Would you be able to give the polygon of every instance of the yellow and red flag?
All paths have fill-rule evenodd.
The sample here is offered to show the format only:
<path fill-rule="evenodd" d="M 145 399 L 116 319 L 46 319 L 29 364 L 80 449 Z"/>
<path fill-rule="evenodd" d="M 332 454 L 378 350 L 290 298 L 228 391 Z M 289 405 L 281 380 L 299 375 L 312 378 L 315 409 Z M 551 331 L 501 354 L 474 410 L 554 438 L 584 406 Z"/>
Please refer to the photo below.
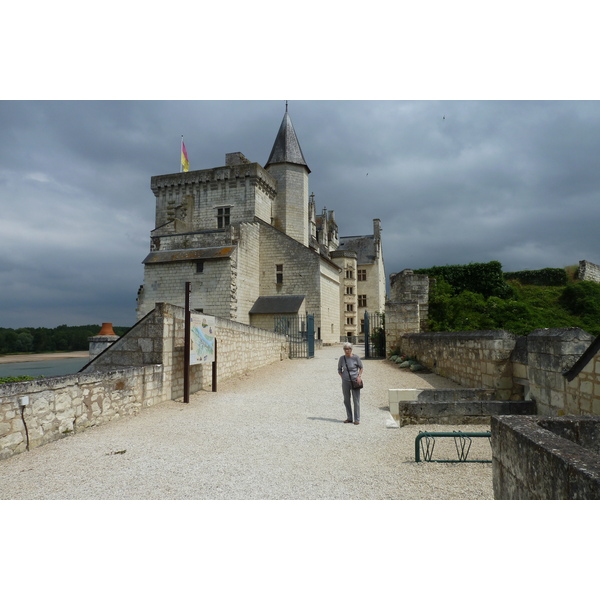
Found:
<path fill-rule="evenodd" d="M 181 163 L 182 171 L 184 172 L 188 172 L 189 170 L 189 162 L 186 148 L 183 140 L 183 136 L 182 135 L 181 146 Z"/>

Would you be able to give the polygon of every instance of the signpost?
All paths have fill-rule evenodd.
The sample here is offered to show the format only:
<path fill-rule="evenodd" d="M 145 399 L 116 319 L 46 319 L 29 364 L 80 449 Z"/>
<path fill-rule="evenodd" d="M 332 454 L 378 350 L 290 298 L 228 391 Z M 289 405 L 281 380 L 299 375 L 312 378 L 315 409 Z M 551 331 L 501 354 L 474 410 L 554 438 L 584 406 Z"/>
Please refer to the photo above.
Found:
<path fill-rule="evenodd" d="M 207 364 L 212 362 L 212 391 L 217 392 L 217 344 L 215 326 L 215 318 L 201 313 L 191 313 L 190 304 L 191 282 L 186 282 L 185 295 L 185 329 L 184 352 L 184 403 L 189 403 L 189 371 L 190 365 Z"/>

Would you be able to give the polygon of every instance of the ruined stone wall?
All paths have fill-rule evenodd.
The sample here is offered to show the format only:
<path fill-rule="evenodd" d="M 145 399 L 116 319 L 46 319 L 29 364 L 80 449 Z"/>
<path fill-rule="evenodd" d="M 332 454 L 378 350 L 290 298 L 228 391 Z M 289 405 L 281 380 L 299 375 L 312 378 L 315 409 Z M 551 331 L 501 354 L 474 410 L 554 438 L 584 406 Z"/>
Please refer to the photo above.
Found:
<path fill-rule="evenodd" d="M 95 426 L 123 417 L 137 414 L 141 409 L 168 400 L 181 400 L 183 395 L 183 380 L 184 308 L 160 303 L 156 309 L 86 366 L 82 372 L 74 375 L 0 385 L 0 458 L 5 458 Z M 287 358 L 290 351 L 285 336 L 224 319 L 216 318 L 218 363 L 217 378 L 221 381 Z M 212 389 L 212 364 L 190 366 L 190 393 Z"/>
<path fill-rule="evenodd" d="M 577 277 L 579 280 L 586 281 L 592 281 L 600 283 L 600 265 L 597 265 L 588 261 L 583 260 L 579 262 L 579 267 Z"/>
<path fill-rule="evenodd" d="M 385 303 L 386 321 L 386 334 L 388 338 L 385 345 L 389 348 L 393 348 L 399 346 L 399 337 L 405 333 L 415 333 L 427 331 L 427 326 L 429 307 L 429 291 L 431 280 L 427 275 L 415 275 L 412 270 L 406 269 L 401 272 L 390 276 L 390 294 L 389 301 Z M 391 325 L 388 335 L 387 328 L 388 321 Z"/>
<path fill-rule="evenodd" d="M 421 331 L 420 322 L 420 305 L 415 302 L 387 302 L 385 306 L 386 352 L 388 356 L 401 345 L 402 336 L 408 333 L 418 333 Z"/>

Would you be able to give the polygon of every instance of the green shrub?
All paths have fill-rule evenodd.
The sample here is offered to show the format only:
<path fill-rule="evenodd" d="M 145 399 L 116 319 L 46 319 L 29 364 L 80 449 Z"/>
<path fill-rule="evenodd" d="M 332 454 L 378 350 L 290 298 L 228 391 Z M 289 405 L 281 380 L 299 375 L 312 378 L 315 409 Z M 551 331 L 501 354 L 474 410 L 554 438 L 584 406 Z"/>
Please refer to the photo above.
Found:
<path fill-rule="evenodd" d="M 527 285 L 554 286 L 566 286 L 568 281 L 567 271 L 563 268 L 544 268 L 546 269 L 521 271 L 515 272 L 508 272 L 503 274 L 504 280 L 515 280 Z"/>
<path fill-rule="evenodd" d="M 467 265 L 455 265 L 437 266 L 426 269 L 420 269 L 413 271 L 417 274 L 426 274 L 435 279 L 442 279 L 451 286 L 455 293 L 459 294 L 464 291 L 469 291 L 480 294 L 485 297 L 494 296 L 501 298 L 510 298 L 513 294 L 512 288 L 505 282 L 502 272 L 502 265 L 497 261 L 492 261 L 488 263 L 471 263 Z"/>

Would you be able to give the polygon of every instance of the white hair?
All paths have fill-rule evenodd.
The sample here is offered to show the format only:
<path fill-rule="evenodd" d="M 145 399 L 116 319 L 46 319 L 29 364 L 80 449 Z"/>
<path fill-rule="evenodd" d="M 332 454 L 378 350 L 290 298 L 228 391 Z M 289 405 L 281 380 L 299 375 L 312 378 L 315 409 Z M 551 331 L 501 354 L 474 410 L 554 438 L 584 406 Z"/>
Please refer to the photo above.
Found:
<path fill-rule="evenodd" d="M 352 344 L 350 342 L 346 342 L 345 344 L 344 342 L 343 348 L 346 349 L 348 348 L 351 349 L 353 348 Z"/>

